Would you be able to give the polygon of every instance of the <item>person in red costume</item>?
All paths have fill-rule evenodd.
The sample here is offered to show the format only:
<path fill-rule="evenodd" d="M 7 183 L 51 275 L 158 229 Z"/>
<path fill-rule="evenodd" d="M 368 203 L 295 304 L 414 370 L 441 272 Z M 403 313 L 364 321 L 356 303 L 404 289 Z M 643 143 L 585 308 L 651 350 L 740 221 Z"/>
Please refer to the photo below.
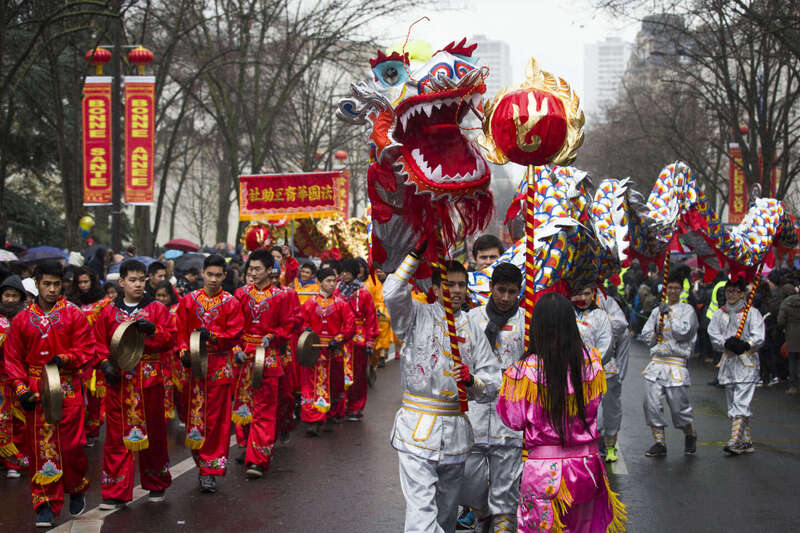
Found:
<path fill-rule="evenodd" d="M 96 273 L 88 267 L 79 267 L 75 272 L 75 282 L 72 290 L 68 297 L 69 301 L 80 307 L 84 313 L 90 325 L 94 325 L 100 313 L 114 299 L 106 296 Z M 105 419 L 105 407 L 103 399 L 106 391 L 106 386 L 102 372 L 93 367 L 88 367 L 83 377 L 84 389 L 84 395 L 86 399 L 86 425 L 87 447 L 93 447 L 99 436 L 100 429 Z"/>
<path fill-rule="evenodd" d="M 63 268 L 59 263 L 47 261 L 36 266 L 35 278 L 38 295 L 35 301 L 14 317 L 4 346 L 6 371 L 14 386 L 15 392 L 26 415 L 26 441 L 31 445 L 31 489 L 37 527 L 51 527 L 54 519 L 61 511 L 65 492 L 70 493 L 69 512 L 75 517 L 85 510 L 84 494 L 89 484 L 87 477 L 88 462 L 85 450 L 84 407 L 81 380 L 83 370 L 94 361 L 95 342 L 89 323 L 81 310 L 61 296 Z M 39 387 L 42 370 L 45 364 L 58 365 L 63 393 L 62 419 L 55 425 L 46 423 L 39 396 Z"/>
<path fill-rule="evenodd" d="M 178 313 L 178 345 L 181 355 L 181 362 L 185 368 L 190 368 L 189 340 L 192 332 L 198 331 L 208 347 L 208 362 L 206 378 L 200 378 L 190 373 L 189 394 L 189 408 L 186 420 L 186 446 L 191 449 L 196 463 L 199 468 L 199 481 L 201 493 L 216 493 L 216 476 L 225 476 L 227 466 L 231 417 L 231 399 L 234 380 L 233 375 L 232 349 L 238 344 L 244 324 L 241 306 L 234 296 L 222 290 L 222 282 L 225 278 L 225 261 L 220 255 L 212 255 L 205 258 L 202 274 L 204 281 L 204 287 L 187 294 L 182 298 Z"/>
<path fill-rule="evenodd" d="M 149 494 L 149 502 L 163 502 L 165 489 L 171 484 L 164 404 L 164 387 L 161 361 L 162 353 L 173 348 L 176 331 L 167 308 L 145 292 L 146 266 L 137 260 L 126 260 L 120 267 L 120 284 L 123 292 L 100 313 L 95 325 L 95 337 L 97 341 L 99 365 L 107 384 L 106 405 L 107 429 L 104 447 L 102 481 L 102 510 L 118 509 L 132 500 L 135 477 L 133 452 L 140 451 L 139 464 L 141 485 Z M 109 358 L 111 339 L 118 327 L 131 320 L 139 332 L 145 335 L 145 350 L 134 370 L 122 372 Z"/>
<path fill-rule="evenodd" d="M 188 373 L 175 355 L 175 344 L 169 350 L 162 352 L 161 359 L 165 396 L 165 414 L 168 419 L 174 419 L 177 413 L 180 419 L 185 415 L 187 404 L 186 398 L 188 391 Z M 154 298 L 165 306 L 169 310 L 170 319 L 177 332 L 177 312 L 179 305 L 178 295 L 171 283 L 165 280 L 157 283 L 154 293 Z"/>
<path fill-rule="evenodd" d="M 283 373 L 281 351 L 295 328 L 299 304 L 296 295 L 275 287 L 269 282 L 274 258 L 265 250 L 257 250 L 249 256 L 248 275 L 252 276 L 253 283 L 237 289 L 235 296 L 240 303 L 245 323 L 242 337 L 243 349 L 236 352 L 234 361 L 242 367 L 234 398 L 234 421 L 250 420 L 244 461 L 248 464 L 246 473 L 249 478 L 260 478 L 269 466 L 273 447 L 276 439 L 278 406 L 279 380 Z M 257 390 L 251 387 L 254 354 L 258 346 L 265 347 L 266 355 L 262 384 Z"/>
<path fill-rule="evenodd" d="M 7 332 L 13 319 L 25 306 L 26 293 L 19 275 L 11 275 L 4 280 L 0 286 L 0 463 L 6 467 L 6 477 L 12 479 L 21 477 L 20 470 L 26 470 L 29 466 L 29 454 L 25 440 L 25 418 L 14 392 L 13 384 L 6 374 L 3 353 L 3 345 L 7 337 Z"/>
<path fill-rule="evenodd" d="M 320 351 L 319 359 L 313 367 L 303 367 L 301 389 L 302 398 L 301 407 L 301 420 L 308 424 L 307 436 L 318 436 L 322 425 L 328 419 L 328 415 L 332 408 L 332 392 L 331 382 L 335 360 L 343 345 L 353 337 L 355 317 L 349 305 L 341 299 L 333 296 L 336 285 L 336 277 L 334 271 L 329 268 L 319 269 L 320 292 L 305 302 L 301 308 L 301 315 L 305 330 L 312 330 L 320 337 L 320 341 L 327 346 Z"/>
<path fill-rule="evenodd" d="M 361 421 L 367 398 L 368 381 L 367 377 L 368 363 L 372 356 L 375 340 L 378 336 L 377 317 L 371 293 L 358 277 L 360 265 L 358 259 L 347 259 L 342 262 L 342 270 L 341 279 L 333 295 L 348 303 L 355 317 L 355 333 L 353 338 L 346 347 L 344 374 L 345 386 L 347 390 L 345 415 L 349 421 Z"/>
<path fill-rule="evenodd" d="M 283 247 L 273 247 L 270 252 L 274 259 L 279 262 L 279 284 L 284 287 L 292 285 L 298 274 L 299 268 L 299 262 L 291 255 L 291 251 L 288 245 L 284 245 Z"/>

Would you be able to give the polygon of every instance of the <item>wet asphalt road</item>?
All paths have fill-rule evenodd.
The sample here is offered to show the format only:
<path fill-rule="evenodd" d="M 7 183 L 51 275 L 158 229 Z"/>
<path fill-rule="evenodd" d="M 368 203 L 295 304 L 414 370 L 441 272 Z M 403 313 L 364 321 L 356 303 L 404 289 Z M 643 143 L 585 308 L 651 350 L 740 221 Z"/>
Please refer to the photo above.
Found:
<path fill-rule="evenodd" d="M 190 531 L 225 532 L 402 532 L 404 507 L 397 471 L 397 460 L 388 438 L 400 394 L 399 364 L 392 362 L 380 372 L 376 389 L 371 390 L 364 422 L 343 424 L 319 438 L 309 440 L 298 429 L 288 444 L 277 447 L 271 469 L 262 481 L 246 481 L 243 468 L 231 461 L 240 451 L 233 446 L 228 476 L 218 480 L 218 493 L 210 496 L 198 493 L 196 470 L 182 461 L 190 457 L 183 445 L 182 431 L 172 424 L 171 463 L 186 472 L 174 479 L 165 503 L 153 504 L 141 499 L 119 511 L 102 516 L 96 511 L 70 522 L 65 509 L 57 523 L 59 531 L 88 532 Z M 723 391 L 705 384 L 713 377 L 713 368 L 695 360 L 689 365 L 694 385 L 689 393 L 695 410 L 699 444 L 697 457 L 684 457 L 682 432 L 670 428 L 667 432 L 668 458 L 648 459 L 642 454 L 651 443 L 650 431 L 643 423 L 641 370 L 647 362 L 644 347 L 635 342 L 629 372 L 623 390 L 624 419 L 620 439 L 622 460 L 612 467 L 611 482 L 629 508 L 628 532 L 800 532 L 800 511 L 792 498 L 800 487 L 800 397 L 784 395 L 785 384 L 758 390 L 754 401 L 753 435 L 757 451 L 753 455 L 728 458 L 720 450 L 729 433 Z M 27 477 L 10 481 L 2 477 L 0 481 L 0 532 L 34 531 Z M 101 446 L 88 449 L 92 486 L 87 497 L 89 510 L 99 505 Z"/>

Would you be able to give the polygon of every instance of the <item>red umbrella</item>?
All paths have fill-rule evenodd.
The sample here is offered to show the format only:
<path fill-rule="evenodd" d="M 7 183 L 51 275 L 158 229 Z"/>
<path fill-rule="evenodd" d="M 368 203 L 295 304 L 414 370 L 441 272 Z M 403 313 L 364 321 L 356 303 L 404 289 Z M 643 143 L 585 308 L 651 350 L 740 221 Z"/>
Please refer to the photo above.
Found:
<path fill-rule="evenodd" d="M 169 241 L 164 245 L 166 249 L 171 249 L 178 250 L 186 252 L 195 252 L 199 250 L 199 246 L 188 240 L 184 239 L 177 238 Z"/>

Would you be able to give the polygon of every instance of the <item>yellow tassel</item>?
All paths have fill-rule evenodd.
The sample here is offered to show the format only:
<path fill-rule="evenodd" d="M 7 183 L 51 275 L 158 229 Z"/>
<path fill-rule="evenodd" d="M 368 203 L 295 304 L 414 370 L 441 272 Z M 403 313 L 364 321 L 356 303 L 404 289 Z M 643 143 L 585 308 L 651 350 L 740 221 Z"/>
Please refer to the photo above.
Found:
<path fill-rule="evenodd" d="M 607 492 L 608 492 L 609 506 L 613 512 L 613 519 L 606 529 L 606 533 L 623 533 L 626 529 L 625 523 L 627 522 L 628 517 L 626 507 L 619 499 L 617 494 L 611 490 L 607 475 L 604 474 L 604 480 Z"/>
<path fill-rule="evenodd" d="M 131 451 L 140 451 L 149 448 L 149 439 L 145 438 L 137 441 L 131 441 L 123 439 L 124 444 L 126 448 Z"/>
<path fill-rule="evenodd" d="M 96 382 L 97 384 L 96 375 L 96 370 L 93 370 L 89 385 L 89 390 L 92 394 L 96 396 L 95 391 L 96 393 Z"/>
<path fill-rule="evenodd" d="M 26 422 L 25 412 L 15 406 L 12 407 L 12 415 L 22 422 Z"/>
<path fill-rule="evenodd" d="M 193 450 L 198 450 L 202 448 L 204 444 L 205 440 L 205 438 L 200 440 L 189 439 L 188 436 L 185 440 L 185 446 L 190 449 Z"/>
<path fill-rule="evenodd" d="M 16 456 L 19 452 L 17 448 L 13 442 L 11 442 L 1 447 L 0 448 L 0 457 L 12 457 Z"/>
<path fill-rule="evenodd" d="M 252 422 L 252 416 L 248 416 L 244 417 L 234 412 L 232 414 L 232 421 L 236 424 L 241 426 L 251 424 Z"/>
<path fill-rule="evenodd" d="M 562 532 L 565 526 L 561 518 L 566 515 L 574 501 L 573 497 L 570 492 L 566 484 L 565 478 L 562 476 L 559 490 L 552 502 L 553 512 L 553 525 L 551 532 L 555 533 Z"/>
<path fill-rule="evenodd" d="M 543 405 L 543 398 L 544 394 L 539 392 L 539 384 L 523 375 L 516 379 L 504 374 L 499 394 L 510 401 L 520 401 L 524 399 L 530 403 L 536 403 Z M 607 385 L 604 372 L 600 370 L 591 381 L 582 383 L 583 389 L 584 403 L 590 402 L 605 394 L 607 389 Z M 577 413 L 577 402 L 573 393 L 567 396 L 567 406 L 569 415 L 574 417 Z"/>
<path fill-rule="evenodd" d="M 165 414 L 168 419 L 170 419 L 170 420 L 175 418 L 175 410 L 173 409 L 168 409 Z"/>
<path fill-rule="evenodd" d="M 61 472 L 53 476 L 48 476 L 37 472 L 37 473 L 33 475 L 32 479 L 33 483 L 41 485 L 45 485 L 53 483 L 59 480 L 62 476 Z"/>

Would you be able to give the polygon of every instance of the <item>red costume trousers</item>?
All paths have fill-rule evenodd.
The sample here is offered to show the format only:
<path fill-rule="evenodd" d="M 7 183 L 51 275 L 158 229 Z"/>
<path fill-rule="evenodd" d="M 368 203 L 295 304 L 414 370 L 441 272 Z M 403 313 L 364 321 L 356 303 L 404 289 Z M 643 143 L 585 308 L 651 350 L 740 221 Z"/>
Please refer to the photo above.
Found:
<path fill-rule="evenodd" d="M 31 490 L 34 509 L 38 509 L 42 504 L 48 503 L 54 515 L 59 516 L 64 499 L 64 493 L 85 493 L 89 485 L 86 475 L 88 469 L 88 461 L 85 449 L 86 440 L 84 424 L 84 407 L 82 394 L 70 393 L 63 398 L 62 419 L 59 423 L 50 444 L 51 448 L 60 456 L 60 465 L 63 473 L 59 480 L 44 484 L 34 481 L 33 476 L 39 471 L 45 468 L 46 458 L 40 452 L 40 436 L 35 435 L 35 413 L 41 413 L 41 405 L 37 406 L 36 412 L 26 412 L 26 441 L 32 443 L 31 468 Z"/>
<path fill-rule="evenodd" d="M 135 481 L 134 452 L 126 448 L 123 442 L 123 418 L 124 414 L 120 387 L 108 385 L 106 397 L 106 434 L 104 448 L 102 482 L 101 494 L 103 499 L 131 500 Z M 171 484 L 164 404 L 164 384 L 158 383 L 143 389 L 143 402 L 149 446 L 139 452 L 139 470 L 142 489 L 162 492 Z"/>
<path fill-rule="evenodd" d="M 269 466 L 273 448 L 276 438 L 278 418 L 278 408 L 279 376 L 264 376 L 260 388 L 253 390 L 253 419 L 249 429 L 245 461 L 261 466 L 266 470 Z"/>
<path fill-rule="evenodd" d="M 225 476 L 230 442 L 230 436 L 233 384 L 229 381 L 206 381 L 206 436 L 203 446 L 198 450 L 193 450 L 192 453 L 201 475 Z"/>
<path fill-rule="evenodd" d="M 6 469 L 23 470 L 27 469 L 29 465 L 29 451 L 26 438 L 26 423 L 18 417 L 24 414 L 19 405 L 13 398 L 15 398 L 15 392 L 10 382 L 1 384 L 4 401 L 14 402 L 10 411 L 11 421 L 11 438 L 18 451 L 16 455 L 8 457 L 0 457 L 0 464 L 4 465 Z"/>
<path fill-rule="evenodd" d="M 323 349 L 314 367 L 301 366 L 302 373 L 301 392 L 302 397 L 301 408 L 301 421 L 308 423 L 324 422 L 330 410 L 331 404 L 331 383 L 330 374 L 331 366 L 328 351 Z"/>
<path fill-rule="evenodd" d="M 248 435 L 250 428 L 250 424 L 244 424 L 234 423 L 234 431 L 236 438 L 237 445 L 241 447 L 247 446 L 248 442 Z M 240 381 L 243 370 L 243 365 L 235 365 L 233 369 L 234 375 L 234 384 L 232 388 L 232 394 L 236 395 L 236 388 Z M 252 413 L 253 408 L 253 404 L 249 405 Z"/>
<path fill-rule="evenodd" d="M 344 370 L 344 362 L 339 352 L 340 357 L 333 360 L 331 366 L 331 408 L 330 415 L 335 418 L 340 418 L 345 415 L 346 405 Z"/>
<path fill-rule="evenodd" d="M 347 402 L 346 411 L 360 411 L 364 409 L 366 404 L 368 387 L 367 376 L 367 369 L 368 361 L 365 346 L 353 345 L 353 382 L 347 392 Z"/>
<path fill-rule="evenodd" d="M 295 398 L 294 391 L 296 387 L 293 374 L 287 374 L 285 369 L 284 375 L 279 378 L 278 385 L 278 409 L 277 413 L 278 423 L 278 432 L 290 432 L 294 430 L 296 426 L 295 413 Z"/>
<path fill-rule="evenodd" d="M 87 437 L 98 437 L 100 428 L 102 426 L 105 416 L 105 404 L 103 400 L 103 396 L 106 386 L 102 372 L 96 370 L 95 392 L 90 391 L 89 383 L 91 378 L 84 382 L 84 387 L 86 399 L 86 433 Z"/>

